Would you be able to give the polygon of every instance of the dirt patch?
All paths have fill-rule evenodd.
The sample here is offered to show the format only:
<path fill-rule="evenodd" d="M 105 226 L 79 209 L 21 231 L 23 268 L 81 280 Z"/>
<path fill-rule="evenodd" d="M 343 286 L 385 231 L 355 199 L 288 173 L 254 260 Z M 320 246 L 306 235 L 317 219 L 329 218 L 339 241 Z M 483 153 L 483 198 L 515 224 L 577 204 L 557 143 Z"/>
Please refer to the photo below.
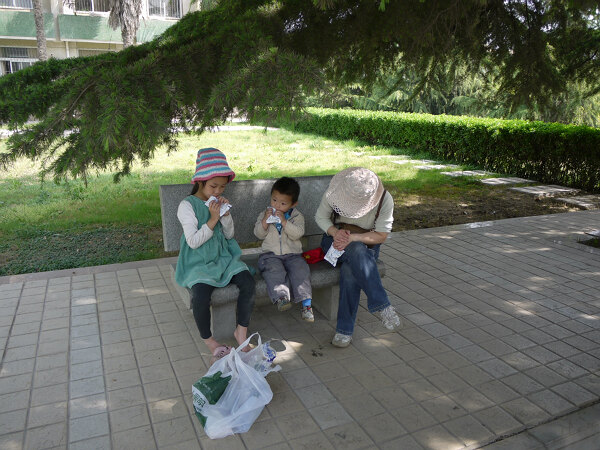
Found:
<path fill-rule="evenodd" d="M 578 207 L 569 206 L 551 199 L 545 199 L 537 200 L 531 195 L 505 189 L 495 190 L 472 190 L 450 200 L 437 197 L 421 196 L 403 196 L 395 200 L 394 220 L 393 231 L 397 231 L 444 226 L 509 218 L 579 211 Z"/>

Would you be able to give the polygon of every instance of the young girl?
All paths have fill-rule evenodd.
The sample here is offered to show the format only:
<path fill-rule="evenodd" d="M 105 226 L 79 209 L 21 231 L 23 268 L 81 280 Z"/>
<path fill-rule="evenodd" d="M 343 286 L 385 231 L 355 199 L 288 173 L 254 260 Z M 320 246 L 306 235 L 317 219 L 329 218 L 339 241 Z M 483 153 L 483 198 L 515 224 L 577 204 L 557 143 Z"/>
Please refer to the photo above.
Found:
<path fill-rule="evenodd" d="M 234 238 L 234 224 L 229 211 L 221 215 L 222 206 L 229 203 L 227 199 L 221 196 L 228 182 L 234 180 L 235 174 L 228 165 L 224 153 L 214 148 L 205 148 L 198 151 L 195 174 L 192 179 L 194 186 L 190 195 L 181 202 L 178 208 L 177 216 L 182 225 L 183 231 L 175 276 L 177 283 L 192 290 L 192 302 L 193 314 L 201 336 L 214 357 L 218 359 L 228 354 L 231 348 L 216 341 L 212 335 L 210 327 L 211 317 L 210 309 L 211 295 L 215 287 L 223 287 L 232 282 L 240 289 L 237 304 L 237 326 L 233 334 L 239 345 L 247 339 L 247 329 L 254 303 L 255 282 L 246 265 L 240 260 L 241 250 Z M 205 203 L 212 197 L 217 198 L 206 205 Z"/>

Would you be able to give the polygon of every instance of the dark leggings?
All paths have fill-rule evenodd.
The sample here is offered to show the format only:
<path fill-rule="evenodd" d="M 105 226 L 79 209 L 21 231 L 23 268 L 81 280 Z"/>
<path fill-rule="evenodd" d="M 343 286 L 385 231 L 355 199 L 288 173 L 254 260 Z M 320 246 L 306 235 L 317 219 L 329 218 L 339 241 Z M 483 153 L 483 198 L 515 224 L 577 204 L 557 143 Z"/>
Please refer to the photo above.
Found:
<path fill-rule="evenodd" d="M 211 319 L 210 306 L 212 293 L 215 287 L 204 283 L 199 283 L 192 286 L 192 302 L 193 314 L 202 339 L 209 339 L 212 335 L 210 327 Z M 239 289 L 239 293 L 237 301 L 237 324 L 248 328 L 251 313 L 254 305 L 255 280 L 247 269 L 231 277 L 231 282 L 235 284 Z"/>

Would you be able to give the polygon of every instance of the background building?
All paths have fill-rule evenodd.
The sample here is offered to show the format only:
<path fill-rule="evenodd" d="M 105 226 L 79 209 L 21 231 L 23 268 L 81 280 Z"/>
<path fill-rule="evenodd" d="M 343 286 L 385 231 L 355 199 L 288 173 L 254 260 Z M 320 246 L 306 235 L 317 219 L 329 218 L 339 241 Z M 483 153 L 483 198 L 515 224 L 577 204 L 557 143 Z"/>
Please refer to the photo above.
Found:
<path fill-rule="evenodd" d="M 117 51 L 123 48 L 120 28 L 114 30 L 108 25 L 109 7 L 109 0 L 42 0 L 48 57 L 63 58 L 93 55 L 109 51 Z M 31 0 L 0 0 L 0 75 L 14 72 L 37 62 L 36 32 Z M 200 2 L 190 5 L 190 0 L 142 0 L 142 11 L 137 37 L 137 43 L 147 42 L 160 34 L 189 11 L 197 9 Z"/>

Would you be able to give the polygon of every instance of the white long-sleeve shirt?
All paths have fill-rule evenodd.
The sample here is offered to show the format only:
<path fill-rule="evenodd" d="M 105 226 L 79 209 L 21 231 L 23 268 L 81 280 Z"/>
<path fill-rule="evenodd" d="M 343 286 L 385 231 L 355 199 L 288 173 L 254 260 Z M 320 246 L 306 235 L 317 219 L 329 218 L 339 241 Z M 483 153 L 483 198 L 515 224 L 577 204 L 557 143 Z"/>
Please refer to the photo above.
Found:
<path fill-rule="evenodd" d="M 177 213 L 177 216 L 182 226 L 186 241 L 190 248 L 194 249 L 199 247 L 207 241 L 213 236 L 213 230 L 209 228 L 206 223 L 199 228 L 198 220 L 192 206 L 188 201 L 184 199 L 180 202 Z M 230 214 L 219 218 L 223 228 L 223 235 L 228 239 L 234 238 L 234 223 Z"/>

